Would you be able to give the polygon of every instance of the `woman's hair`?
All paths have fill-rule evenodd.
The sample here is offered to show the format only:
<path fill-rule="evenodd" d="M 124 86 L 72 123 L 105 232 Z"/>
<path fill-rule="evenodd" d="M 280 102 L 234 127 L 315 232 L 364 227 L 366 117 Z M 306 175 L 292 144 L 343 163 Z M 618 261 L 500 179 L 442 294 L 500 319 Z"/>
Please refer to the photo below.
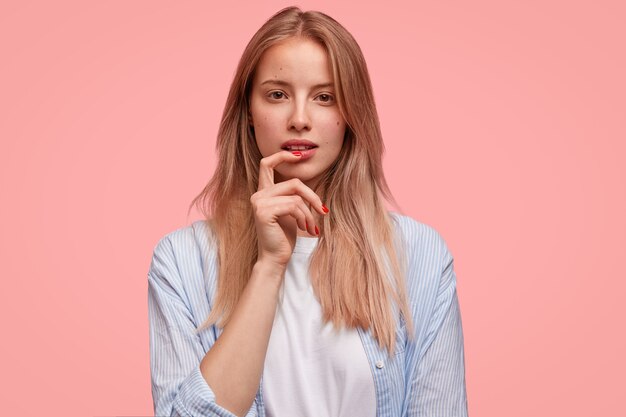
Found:
<path fill-rule="evenodd" d="M 212 179 L 190 205 L 190 210 L 195 204 L 204 215 L 218 242 L 219 276 L 215 303 L 207 319 L 197 330 L 216 324 L 221 327 L 226 325 L 250 277 L 258 255 L 257 236 L 250 197 L 257 191 L 261 154 L 256 144 L 253 128 L 249 125 L 250 94 L 255 69 L 263 53 L 269 48 L 289 38 L 300 37 L 315 41 L 325 49 L 331 62 L 338 106 L 347 126 L 343 146 L 337 159 L 323 174 L 316 191 L 331 211 L 322 218 L 319 243 L 312 255 L 309 269 L 313 289 L 320 302 L 324 322 L 332 321 L 335 326 L 370 328 L 380 347 L 388 348 L 389 354 L 395 350 L 395 320 L 404 320 L 409 335 L 413 338 L 410 311 L 407 301 L 404 277 L 406 263 L 399 238 L 394 232 L 393 219 L 384 207 L 383 197 L 397 206 L 385 180 L 382 167 L 383 143 L 369 75 L 360 47 L 348 31 L 331 17 L 316 11 L 303 12 L 297 7 L 288 7 L 275 14 L 256 33 L 247 45 L 239 62 L 224 109 L 217 138 L 218 163 Z"/>

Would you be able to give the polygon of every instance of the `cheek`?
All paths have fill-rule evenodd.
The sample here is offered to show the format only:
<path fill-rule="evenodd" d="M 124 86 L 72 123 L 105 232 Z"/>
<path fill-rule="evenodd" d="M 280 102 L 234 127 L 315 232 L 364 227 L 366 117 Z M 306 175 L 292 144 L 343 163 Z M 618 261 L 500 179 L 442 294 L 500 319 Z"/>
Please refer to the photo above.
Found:
<path fill-rule="evenodd" d="M 272 137 L 277 135 L 277 134 L 285 124 L 281 116 L 274 111 L 269 111 L 265 109 L 261 109 L 253 114 L 254 127 L 257 139 L 261 139 L 265 137 Z"/>
<path fill-rule="evenodd" d="M 250 112 L 255 130 L 262 129 L 267 123 L 267 111 L 262 101 L 257 98 L 258 97 L 253 97 L 250 104 Z"/>
<path fill-rule="evenodd" d="M 324 136 L 327 138 L 327 142 L 334 142 L 340 147 L 343 140 L 345 133 L 345 123 L 341 117 L 335 115 L 326 119 L 323 125 Z"/>
<path fill-rule="evenodd" d="M 258 140 L 259 136 L 263 137 L 267 134 L 268 130 L 271 131 L 271 129 L 274 124 L 272 121 L 271 116 L 265 112 L 261 111 L 256 111 L 252 113 L 253 122 L 253 126 Z"/>
<path fill-rule="evenodd" d="M 257 146 L 263 157 L 266 157 L 273 153 L 274 145 L 271 139 L 276 137 L 276 130 L 277 124 L 272 112 L 261 106 L 256 106 L 251 109 L 252 118 L 253 120 L 254 134 Z"/>

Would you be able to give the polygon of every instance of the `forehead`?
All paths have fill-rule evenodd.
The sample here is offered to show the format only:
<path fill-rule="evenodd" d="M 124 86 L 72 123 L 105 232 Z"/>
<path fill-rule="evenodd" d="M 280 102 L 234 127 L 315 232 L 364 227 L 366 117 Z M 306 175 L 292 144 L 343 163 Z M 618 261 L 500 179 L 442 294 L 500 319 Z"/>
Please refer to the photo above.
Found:
<path fill-rule="evenodd" d="M 277 79 L 294 84 L 311 84 L 332 83 L 332 70 L 327 53 L 323 47 L 315 41 L 304 38 L 290 38 L 267 49 L 263 54 L 260 59 L 255 72 L 254 84 L 259 84 L 269 80 Z"/>

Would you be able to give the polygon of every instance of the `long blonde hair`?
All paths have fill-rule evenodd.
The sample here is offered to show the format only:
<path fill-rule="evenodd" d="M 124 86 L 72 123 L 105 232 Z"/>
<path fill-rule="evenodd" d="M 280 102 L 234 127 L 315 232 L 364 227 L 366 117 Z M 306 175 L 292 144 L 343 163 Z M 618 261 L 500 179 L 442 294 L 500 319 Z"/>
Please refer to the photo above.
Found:
<path fill-rule="evenodd" d="M 226 325 L 249 279 L 258 254 L 254 217 L 249 197 L 257 191 L 261 154 L 256 144 L 253 130 L 248 122 L 249 98 L 255 68 L 265 50 L 278 43 L 292 37 L 304 37 L 316 41 L 327 51 L 332 67 L 338 106 L 347 126 L 343 146 L 337 159 L 326 171 L 319 182 L 320 197 L 332 211 L 322 219 L 318 245 L 311 256 L 310 273 L 313 289 L 320 303 L 324 322 L 332 321 L 335 326 L 370 328 L 380 347 L 386 348 L 390 354 L 395 351 L 395 331 L 397 320 L 403 319 L 411 337 L 413 337 L 411 317 L 406 295 L 404 251 L 398 236 L 394 232 L 393 219 L 384 207 L 383 198 L 397 206 L 384 177 L 382 166 L 383 143 L 368 70 L 360 47 L 347 30 L 331 17 L 316 11 L 302 12 L 298 7 L 288 7 L 275 14 L 256 33 L 247 45 L 239 62 L 224 109 L 217 138 L 218 163 L 213 177 L 191 204 L 190 209 L 196 204 L 218 241 L 219 276 L 215 303 L 206 321 L 198 329 L 215 324 L 221 328 Z"/>

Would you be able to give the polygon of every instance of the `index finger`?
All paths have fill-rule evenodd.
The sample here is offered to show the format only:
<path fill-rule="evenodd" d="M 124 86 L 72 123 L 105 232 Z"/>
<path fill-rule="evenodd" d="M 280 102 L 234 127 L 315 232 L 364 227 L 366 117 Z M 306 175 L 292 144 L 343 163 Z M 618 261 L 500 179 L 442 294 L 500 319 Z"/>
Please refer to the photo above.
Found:
<path fill-rule="evenodd" d="M 274 185 L 274 168 L 283 163 L 284 162 L 296 162 L 301 158 L 302 154 L 297 151 L 292 152 L 284 150 L 268 156 L 261 159 L 259 169 L 259 180 L 258 189 L 259 191 Z"/>

